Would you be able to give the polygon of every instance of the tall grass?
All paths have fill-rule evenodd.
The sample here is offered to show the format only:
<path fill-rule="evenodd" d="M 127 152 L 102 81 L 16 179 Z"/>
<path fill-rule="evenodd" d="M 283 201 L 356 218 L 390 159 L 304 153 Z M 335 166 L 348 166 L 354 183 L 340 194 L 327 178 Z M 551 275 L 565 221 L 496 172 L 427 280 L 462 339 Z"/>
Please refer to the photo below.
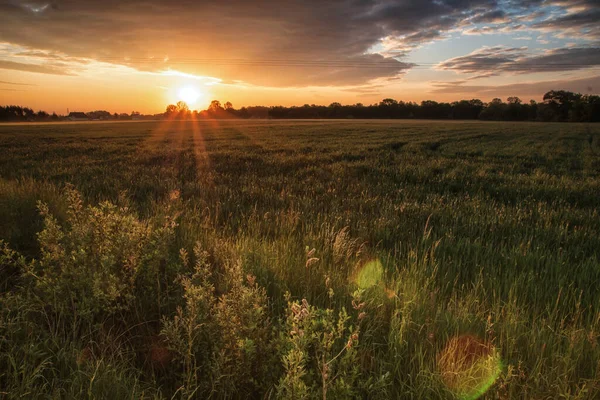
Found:
<path fill-rule="evenodd" d="M 595 398 L 600 396 L 600 319 L 599 264 L 600 234 L 600 155 L 590 138 L 600 134 L 597 127 L 564 124 L 298 121 L 188 122 L 175 121 L 162 123 L 0 126 L 0 241 L 0 397 L 127 398 L 507 398 Z"/>

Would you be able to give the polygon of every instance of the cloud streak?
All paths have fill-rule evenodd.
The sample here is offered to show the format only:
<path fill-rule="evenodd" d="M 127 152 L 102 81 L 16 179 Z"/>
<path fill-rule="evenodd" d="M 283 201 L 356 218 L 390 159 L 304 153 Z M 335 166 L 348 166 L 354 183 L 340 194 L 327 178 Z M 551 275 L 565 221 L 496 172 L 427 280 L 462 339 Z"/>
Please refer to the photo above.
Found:
<path fill-rule="evenodd" d="M 0 81 L 0 84 L 9 85 L 26 86 L 38 86 L 34 84 L 24 83 L 15 82 L 5 81 Z"/>
<path fill-rule="evenodd" d="M 43 65 L 31 64 L 16 62 L 5 60 L 0 60 L 0 69 L 5 69 L 37 73 L 57 75 L 74 75 L 70 70 L 63 68 L 59 66 L 51 66 Z"/>
<path fill-rule="evenodd" d="M 437 68 L 441 70 L 450 70 L 460 73 L 475 74 L 479 77 L 495 75 L 502 73 L 513 73 L 520 74 L 529 73 L 575 71 L 600 66 L 600 47 L 573 47 L 553 49 L 537 55 L 527 55 L 527 47 L 514 48 L 499 46 L 493 47 L 484 47 L 464 56 L 455 57 L 438 64 Z"/>

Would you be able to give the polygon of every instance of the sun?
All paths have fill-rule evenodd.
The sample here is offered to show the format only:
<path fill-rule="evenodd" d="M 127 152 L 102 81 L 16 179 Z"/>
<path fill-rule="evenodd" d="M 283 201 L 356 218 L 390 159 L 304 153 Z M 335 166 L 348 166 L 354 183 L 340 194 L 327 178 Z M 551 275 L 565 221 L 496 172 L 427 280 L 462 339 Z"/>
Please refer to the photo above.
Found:
<path fill-rule="evenodd" d="M 189 106 L 194 106 L 203 95 L 195 88 L 191 86 L 186 86 L 179 89 L 178 94 L 179 99 L 185 102 Z"/>

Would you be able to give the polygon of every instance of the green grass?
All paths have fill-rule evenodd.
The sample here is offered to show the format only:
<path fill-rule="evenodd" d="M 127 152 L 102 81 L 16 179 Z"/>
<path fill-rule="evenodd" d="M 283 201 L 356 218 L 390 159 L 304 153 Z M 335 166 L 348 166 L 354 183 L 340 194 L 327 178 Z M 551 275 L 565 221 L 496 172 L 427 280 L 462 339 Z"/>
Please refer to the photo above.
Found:
<path fill-rule="evenodd" d="M 473 398 L 489 387 L 483 398 L 596 398 L 600 396 L 600 213 L 600 125 L 564 124 L 404 121 L 168 121 L 160 122 L 21 125 L 0 125 L 0 237 L 7 245 L 0 259 L 0 397 L 200 398 Z M 483 371 L 495 371 L 502 366 L 498 376 L 479 376 Z"/>

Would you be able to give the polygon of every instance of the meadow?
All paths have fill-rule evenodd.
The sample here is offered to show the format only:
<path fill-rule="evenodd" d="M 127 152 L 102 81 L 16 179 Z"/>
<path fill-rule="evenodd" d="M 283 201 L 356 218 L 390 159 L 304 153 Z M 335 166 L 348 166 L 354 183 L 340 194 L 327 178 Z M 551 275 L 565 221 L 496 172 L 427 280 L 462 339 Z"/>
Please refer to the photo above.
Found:
<path fill-rule="evenodd" d="M 182 121 L 0 125 L 0 398 L 121 398 L 450 399 L 591 399 L 600 397 L 600 126 L 591 124 L 430 121 Z"/>

